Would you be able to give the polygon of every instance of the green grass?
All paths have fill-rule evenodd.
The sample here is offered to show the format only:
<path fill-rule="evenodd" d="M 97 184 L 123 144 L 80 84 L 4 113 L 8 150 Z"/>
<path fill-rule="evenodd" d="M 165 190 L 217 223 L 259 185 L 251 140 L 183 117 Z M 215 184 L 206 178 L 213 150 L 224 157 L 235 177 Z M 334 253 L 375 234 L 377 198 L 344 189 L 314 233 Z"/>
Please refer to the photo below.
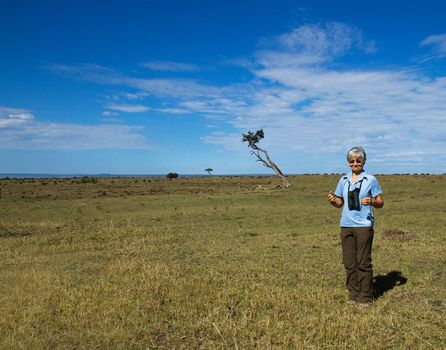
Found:
<path fill-rule="evenodd" d="M 399 271 L 404 279 L 401 285 L 390 285 L 372 307 L 366 310 L 345 305 L 346 295 L 338 234 L 339 210 L 329 206 L 325 194 L 336 187 L 338 176 L 291 176 L 292 190 L 274 189 L 279 180 L 272 177 L 214 177 L 171 180 L 134 178 L 128 179 L 0 180 L 2 194 L 0 216 L 0 348 L 9 349 L 364 349 L 446 349 L 445 315 L 446 298 L 445 209 L 446 175 L 378 176 L 384 191 L 385 208 L 375 211 L 377 219 L 373 258 L 375 275 L 385 279 L 388 272 Z"/>

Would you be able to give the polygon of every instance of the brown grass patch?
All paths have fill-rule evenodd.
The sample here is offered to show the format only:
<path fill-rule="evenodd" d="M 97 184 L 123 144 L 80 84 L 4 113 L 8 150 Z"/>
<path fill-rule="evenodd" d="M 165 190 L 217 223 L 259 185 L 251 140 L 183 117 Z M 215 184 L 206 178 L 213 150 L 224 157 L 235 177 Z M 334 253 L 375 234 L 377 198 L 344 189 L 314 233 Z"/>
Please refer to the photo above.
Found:
<path fill-rule="evenodd" d="M 401 230 L 399 229 L 390 229 L 382 232 L 383 237 L 387 239 L 393 240 L 406 241 L 415 238 L 415 233 Z"/>

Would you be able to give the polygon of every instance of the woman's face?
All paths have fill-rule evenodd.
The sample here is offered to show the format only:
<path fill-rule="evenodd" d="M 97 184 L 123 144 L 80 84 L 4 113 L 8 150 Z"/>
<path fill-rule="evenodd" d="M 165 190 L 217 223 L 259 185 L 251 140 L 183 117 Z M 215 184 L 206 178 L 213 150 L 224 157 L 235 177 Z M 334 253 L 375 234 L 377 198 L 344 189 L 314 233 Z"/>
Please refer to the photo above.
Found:
<path fill-rule="evenodd" d="M 362 158 L 358 158 L 352 157 L 349 161 L 349 165 L 351 168 L 353 173 L 358 174 L 362 172 L 365 162 Z"/>

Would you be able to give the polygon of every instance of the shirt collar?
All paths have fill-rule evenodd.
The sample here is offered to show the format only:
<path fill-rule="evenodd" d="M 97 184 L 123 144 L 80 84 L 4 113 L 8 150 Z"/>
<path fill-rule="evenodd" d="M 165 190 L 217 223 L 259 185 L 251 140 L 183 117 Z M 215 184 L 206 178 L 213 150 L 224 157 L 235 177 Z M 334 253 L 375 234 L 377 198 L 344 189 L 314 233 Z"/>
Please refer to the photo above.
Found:
<path fill-rule="evenodd" d="M 357 181 L 364 180 L 362 179 L 367 178 L 367 174 L 365 170 L 362 170 Z M 349 172 L 347 175 L 347 177 L 348 181 L 352 182 L 352 172 Z"/>

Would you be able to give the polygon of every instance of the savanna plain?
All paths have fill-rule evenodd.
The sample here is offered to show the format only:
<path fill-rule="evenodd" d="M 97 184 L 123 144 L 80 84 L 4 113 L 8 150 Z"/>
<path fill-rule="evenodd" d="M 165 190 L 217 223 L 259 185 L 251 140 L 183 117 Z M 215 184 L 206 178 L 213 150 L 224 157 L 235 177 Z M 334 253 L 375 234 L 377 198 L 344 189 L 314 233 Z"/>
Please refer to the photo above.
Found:
<path fill-rule="evenodd" d="M 375 303 L 367 309 L 347 305 L 338 226 L 340 212 L 326 201 L 327 191 L 335 189 L 339 175 L 306 175 L 289 177 L 292 189 L 279 188 L 279 179 L 272 177 L 213 177 L 168 179 L 164 178 L 142 178 L 0 179 L 0 348 L 5 349 L 446 349 L 446 253 L 446 175 L 385 175 L 377 177 L 384 191 L 385 207 L 375 211 L 376 220 L 373 257 L 375 280 Z"/>

